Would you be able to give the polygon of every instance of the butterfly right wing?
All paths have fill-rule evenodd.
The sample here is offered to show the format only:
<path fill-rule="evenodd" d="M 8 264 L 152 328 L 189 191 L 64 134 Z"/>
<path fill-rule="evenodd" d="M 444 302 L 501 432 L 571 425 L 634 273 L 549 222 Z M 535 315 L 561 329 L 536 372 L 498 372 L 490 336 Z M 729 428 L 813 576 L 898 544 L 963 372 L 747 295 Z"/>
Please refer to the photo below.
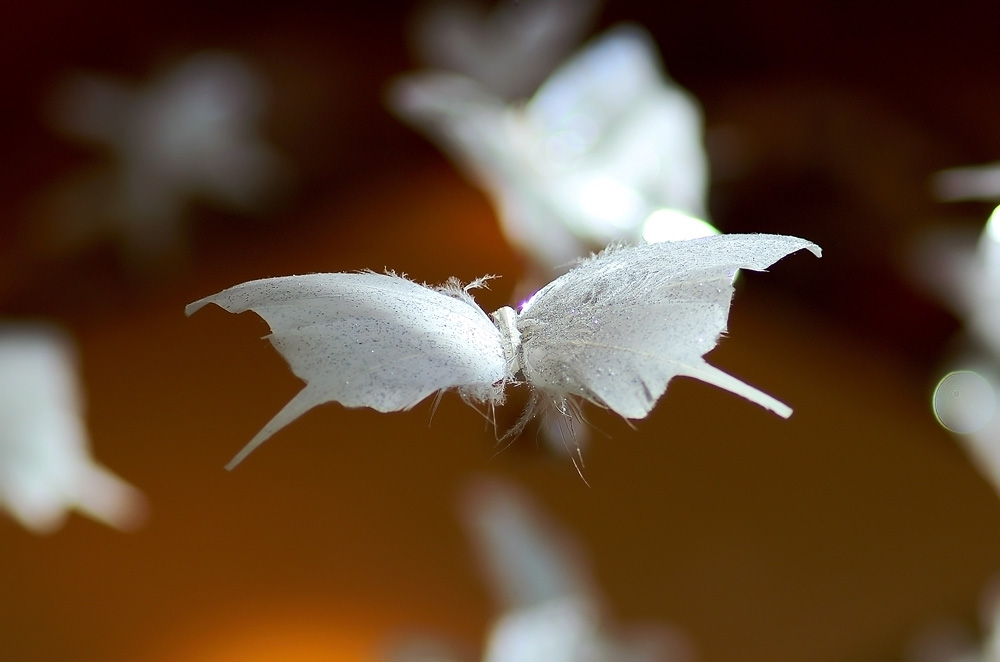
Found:
<path fill-rule="evenodd" d="M 449 295 L 397 276 L 368 273 L 328 273 L 265 279 L 243 283 L 188 305 L 186 311 L 189 315 L 210 302 L 236 314 L 251 309 L 268 322 L 272 332 L 268 339 L 288 362 L 293 372 L 307 384 L 251 441 L 229 465 L 234 466 L 265 439 L 313 407 L 332 400 L 348 407 L 369 407 L 384 412 L 408 409 L 437 391 L 456 387 L 466 399 L 500 403 L 507 370 L 499 331 L 487 315 L 458 287 Z"/>
<path fill-rule="evenodd" d="M 558 398 L 576 394 L 631 419 L 646 417 L 673 377 L 686 374 L 728 390 L 786 417 L 792 412 L 786 405 L 707 363 L 702 356 L 712 349 L 726 328 L 733 290 L 732 279 L 738 269 L 763 270 L 789 253 L 805 248 L 819 256 L 820 248 L 803 239 L 777 235 L 719 235 L 699 239 L 609 249 L 593 257 L 542 289 L 523 306 L 517 322 L 521 337 L 520 367 L 528 383 Z"/>

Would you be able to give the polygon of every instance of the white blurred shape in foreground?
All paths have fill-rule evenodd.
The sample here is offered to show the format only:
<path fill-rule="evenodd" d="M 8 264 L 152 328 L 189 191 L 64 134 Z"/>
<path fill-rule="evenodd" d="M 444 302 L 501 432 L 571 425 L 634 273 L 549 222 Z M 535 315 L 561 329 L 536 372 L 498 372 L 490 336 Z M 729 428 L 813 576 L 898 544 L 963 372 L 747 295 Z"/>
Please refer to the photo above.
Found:
<path fill-rule="evenodd" d="M 976 645 L 966 628 L 956 623 L 940 623 L 920 633 L 910 645 L 905 658 L 907 662 L 1000 662 L 1000 578 L 994 578 L 983 591 L 979 603 L 979 618 L 985 635 L 981 645 Z"/>
<path fill-rule="evenodd" d="M 1000 417 L 997 413 L 997 400 L 1000 395 L 1000 375 L 993 360 L 981 357 L 962 360 L 961 370 L 952 371 L 942 379 L 935 391 L 934 402 L 935 415 L 942 426 L 953 432 L 969 454 L 980 473 L 1000 492 Z"/>
<path fill-rule="evenodd" d="M 937 198 L 946 201 L 973 200 L 1000 200 L 1000 162 L 985 165 L 951 168 L 936 173 L 932 180 L 932 187 Z"/>
<path fill-rule="evenodd" d="M 692 659 L 690 645 L 678 632 L 664 628 L 642 628 L 623 631 L 609 627 L 602 605 L 578 546 L 567 535 L 540 513 L 524 494 L 506 484 L 483 480 L 473 485 L 464 502 L 464 518 L 484 574 L 503 611 L 490 632 L 484 662 L 640 662 L 679 661 Z"/>
<path fill-rule="evenodd" d="M 937 385 L 932 401 L 936 418 L 942 426 L 954 433 L 970 454 L 981 473 L 1000 491 L 1000 415 L 997 411 L 1000 397 L 1000 295 L 1000 206 L 993 212 L 977 241 L 956 232 L 940 233 L 925 240 L 916 260 L 919 278 L 965 323 L 965 331 L 973 341 L 975 354 L 956 363 Z"/>
<path fill-rule="evenodd" d="M 695 98 L 664 76 L 654 42 L 641 27 L 623 24 L 603 34 L 558 68 L 527 103 L 509 105 L 479 83 L 458 74 L 430 71 L 403 76 L 390 90 L 390 105 L 402 118 L 426 132 L 494 200 L 507 241 L 528 256 L 537 272 L 548 274 L 595 248 L 619 241 L 637 242 L 645 238 L 674 238 L 670 218 L 707 218 L 708 163 L 702 144 L 702 115 Z M 679 236 L 691 237 L 690 223 L 684 219 Z M 702 234 L 716 233 L 706 222 Z"/>
<path fill-rule="evenodd" d="M 1000 361 L 1000 206 L 993 211 L 976 244 L 955 235 L 942 235 L 926 242 L 919 259 L 921 275 L 926 285 L 954 312 L 964 321 L 968 333 Z"/>
<path fill-rule="evenodd" d="M 0 327 L 0 505 L 27 528 L 37 533 L 51 532 L 60 527 L 69 509 L 76 509 L 97 520 L 121 529 L 129 529 L 139 524 L 144 513 L 144 499 L 140 492 L 95 462 L 90 456 L 86 429 L 83 420 L 83 399 L 76 372 L 75 354 L 70 340 L 61 332 L 46 326 L 25 324 Z"/>
<path fill-rule="evenodd" d="M 114 235 L 129 258 L 140 259 L 170 251 L 183 241 L 182 222 L 191 203 L 197 199 L 242 212 L 252 212 L 273 201 L 287 183 L 287 169 L 281 158 L 262 140 L 257 128 L 266 105 L 265 85 L 256 73 L 238 57 L 220 52 L 204 52 L 191 57 L 146 86 L 135 86 L 101 76 L 78 74 L 65 78 L 54 95 L 52 113 L 54 125 L 69 137 L 103 146 L 115 160 L 112 166 L 95 168 L 68 182 L 55 196 L 55 213 L 68 216 L 63 232 L 73 235 L 63 241 L 78 243 L 102 232 Z"/>
<path fill-rule="evenodd" d="M 579 546 L 557 526 L 548 520 L 522 492 L 507 483 L 481 478 L 472 484 L 462 501 L 462 514 L 483 574 L 502 612 L 491 628 L 482 662 L 689 662 L 694 659 L 691 643 L 677 629 L 660 627 L 622 629 L 610 627 Z M 426 640 L 416 640 L 393 647 L 386 659 L 390 662 L 458 662 L 472 658 Z"/>
<path fill-rule="evenodd" d="M 600 0 L 530 0 L 526 2 L 501 1 L 487 11 L 485 4 L 469 0 L 439 0 L 429 3 L 418 13 L 412 33 L 413 45 L 419 59 L 431 67 L 460 73 L 477 81 L 501 98 L 512 100 L 529 96 L 558 64 L 581 40 L 592 22 Z"/>

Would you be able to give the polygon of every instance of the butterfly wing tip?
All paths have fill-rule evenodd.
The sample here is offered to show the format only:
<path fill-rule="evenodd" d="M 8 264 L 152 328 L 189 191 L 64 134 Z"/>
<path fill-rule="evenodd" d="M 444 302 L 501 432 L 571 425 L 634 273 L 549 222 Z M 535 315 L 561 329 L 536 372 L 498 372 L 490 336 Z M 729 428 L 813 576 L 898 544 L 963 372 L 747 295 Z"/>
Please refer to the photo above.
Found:
<path fill-rule="evenodd" d="M 262 439 L 259 441 L 255 438 L 237 453 L 225 466 L 226 471 L 232 471 L 245 460 L 248 455 L 264 440 Z"/>
<path fill-rule="evenodd" d="M 199 310 L 210 302 L 208 297 L 191 303 L 185 306 L 185 315 L 190 316 Z"/>
<path fill-rule="evenodd" d="M 789 419 L 793 412 L 792 408 L 783 405 L 782 407 L 778 408 L 773 408 L 772 411 L 779 416 L 785 419 Z"/>
<path fill-rule="evenodd" d="M 254 443 L 255 440 L 249 443 L 236 454 L 225 466 L 225 470 L 229 472 L 233 471 L 237 466 L 241 464 L 252 451 L 256 448 L 259 443 Z"/>
<path fill-rule="evenodd" d="M 787 420 L 792 415 L 793 409 L 784 403 L 768 395 L 761 393 L 762 398 L 758 399 L 754 398 L 753 401 L 782 418 Z"/>

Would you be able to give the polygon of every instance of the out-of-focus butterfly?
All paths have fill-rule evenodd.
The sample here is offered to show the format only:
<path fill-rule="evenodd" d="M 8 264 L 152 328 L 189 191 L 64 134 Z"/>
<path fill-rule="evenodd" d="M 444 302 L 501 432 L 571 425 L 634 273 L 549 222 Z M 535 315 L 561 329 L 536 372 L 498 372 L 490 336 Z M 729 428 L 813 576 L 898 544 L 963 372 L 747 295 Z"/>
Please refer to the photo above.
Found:
<path fill-rule="evenodd" d="M 76 509 L 99 521 L 123 529 L 135 527 L 142 518 L 145 500 L 139 491 L 96 462 L 90 455 L 87 431 L 83 419 L 82 393 L 76 372 L 76 358 L 72 343 L 64 333 L 44 324 L 8 323 L 0 327 L 0 508 L 7 511 L 27 528 L 37 533 L 51 532 L 59 528 L 70 509 Z"/>
<path fill-rule="evenodd" d="M 624 24 L 603 34 L 559 67 L 527 102 L 510 104 L 476 81 L 459 74 L 428 70 L 399 78 L 390 90 L 389 104 L 400 117 L 424 131 L 494 200 L 507 241 L 528 257 L 538 273 L 550 273 L 593 249 L 618 241 L 638 242 L 690 238 L 716 232 L 706 223 L 708 168 L 702 141 L 702 115 L 695 98 L 664 76 L 654 42 L 641 27 Z"/>
<path fill-rule="evenodd" d="M 419 60 L 431 67 L 463 74 L 477 81 L 501 98 L 512 100 L 530 95 L 551 72 L 577 45 L 584 37 L 597 12 L 600 0 L 533 0 L 523 3 L 501 2 L 487 8 L 486 3 L 473 0 L 433 0 L 417 12 L 410 38 Z"/>
<path fill-rule="evenodd" d="M 111 163 L 95 166 L 53 188 L 40 209 L 56 250 L 76 249 L 92 241 L 109 238 L 119 242 L 124 257 L 142 269 L 184 247 L 187 217 L 192 204 L 201 201 L 244 213 L 257 213 L 277 201 L 291 181 L 288 164 L 260 137 L 259 125 L 267 105 L 266 81 L 242 59 L 229 53 L 209 51 L 192 55 L 147 85 L 134 85 L 108 77 L 80 73 L 66 76 L 57 87 L 50 112 L 54 126 L 70 138 L 101 146 L 114 158 Z"/>
<path fill-rule="evenodd" d="M 620 627 L 610 619 L 581 544 L 516 486 L 493 479 L 477 478 L 462 497 L 462 514 L 481 572 L 501 614 L 491 625 L 483 656 L 475 658 L 441 640 L 425 638 L 399 639 L 384 658 L 387 662 L 467 662 L 477 658 L 485 662 L 689 662 L 694 659 L 693 646 L 686 634 L 670 625 Z"/>

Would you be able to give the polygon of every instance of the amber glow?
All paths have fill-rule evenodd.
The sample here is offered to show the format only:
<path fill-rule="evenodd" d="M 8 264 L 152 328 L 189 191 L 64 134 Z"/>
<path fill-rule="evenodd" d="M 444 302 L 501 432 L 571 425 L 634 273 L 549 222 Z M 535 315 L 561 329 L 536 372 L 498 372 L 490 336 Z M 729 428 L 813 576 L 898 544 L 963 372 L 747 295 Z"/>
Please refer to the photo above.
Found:
<path fill-rule="evenodd" d="M 252 610 L 240 609 L 241 617 L 230 615 L 220 622 L 217 616 L 202 614 L 200 621 L 164 637 L 163 643 L 142 659 L 148 662 L 182 661 L 193 662 L 352 662 L 377 659 L 378 648 L 383 643 L 371 617 L 366 621 L 359 613 L 349 617 L 318 607 L 282 605 L 278 608 L 262 606 Z M 214 619 L 214 624 L 203 622 Z"/>

